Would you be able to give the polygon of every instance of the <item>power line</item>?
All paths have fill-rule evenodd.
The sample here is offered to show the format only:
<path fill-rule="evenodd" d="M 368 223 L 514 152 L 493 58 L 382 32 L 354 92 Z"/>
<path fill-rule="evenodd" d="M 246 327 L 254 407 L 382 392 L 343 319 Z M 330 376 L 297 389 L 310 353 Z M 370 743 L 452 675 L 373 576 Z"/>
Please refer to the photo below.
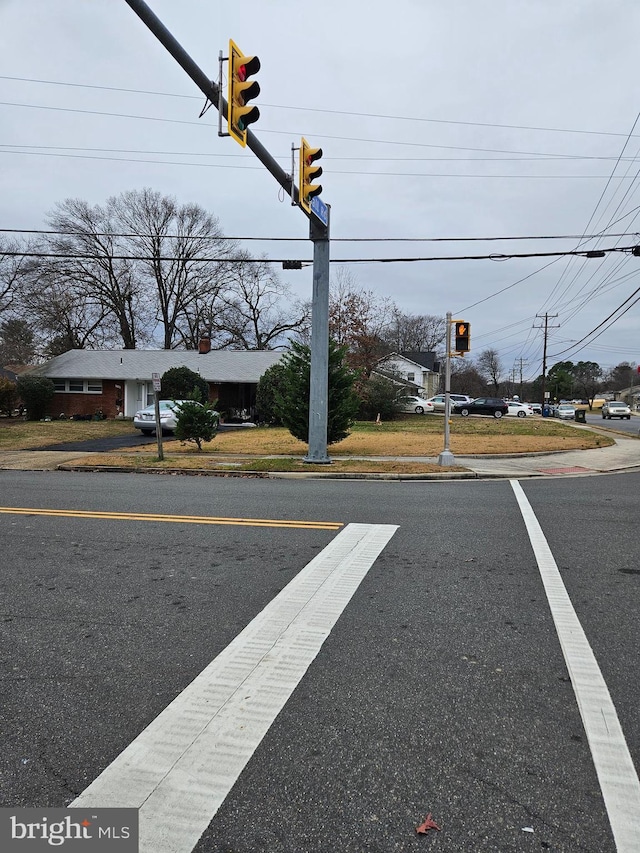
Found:
<path fill-rule="evenodd" d="M 551 252 L 499 254 L 458 256 L 408 257 L 386 258 L 358 258 L 330 259 L 330 263 L 339 264 L 379 263 L 383 264 L 444 261 L 479 260 L 506 261 L 504 260 L 540 257 L 556 257 L 578 255 L 584 257 L 595 256 L 600 257 L 608 253 L 633 253 L 636 247 L 634 246 L 599 249 L 597 255 L 585 250 L 574 250 Z M 20 252 L 14 251 L 5 251 L 1 254 L 10 257 L 21 257 L 96 260 L 96 255 L 75 253 Z M 188 260 L 192 262 L 202 263 L 209 262 L 240 263 L 289 263 L 291 258 L 277 259 L 251 258 L 240 257 L 236 258 L 223 257 L 217 258 L 203 258 L 195 257 Z M 110 255 L 109 259 L 118 260 L 143 261 L 162 261 L 173 262 L 177 258 L 170 256 L 148 256 Z M 313 264 L 312 260 L 300 259 L 296 262 L 307 265 Z"/>
<path fill-rule="evenodd" d="M 358 113 L 351 111 L 336 110 L 261 103 L 262 107 L 308 112 L 312 112 L 368 118 L 379 118 L 397 121 L 407 121 L 489 128 L 526 130 L 530 131 L 623 137 L 628 134 L 606 131 L 597 131 L 578 129 L 533 126 L 441 119 L 422 117 L 367 113 Z M 61 81 L 45 80 L 4 75 L 0 75 L 0 79 L 79 88 L 158 96 L 202 101 L 201 96 L 106 86 L 83 84 Z"/>
<path fill-rule="evenodd" d="M 550 156 L 570 160 L 575 159 L 576 155 L 559 153 L 520 151 L 509 149 L 480 148 L 468 146 L 442 145 L 409 141 L 405 139 L 393 140 L 381 140 L 357 137 L 331 135 L 324 133 L 316 133 L 315 136 L 319 138 L 353 142 L 408 146 L 414 148 L 432 148 L 446 150 L 452 150 L 473 151 L 487 153 L 533 155 L 545 157 Z M 12 102 L 0 102 L 1 106 L 10 106 L 28 109 L 39 109 L 60 112 L 68 112 L 76 114 L 93 115 L 177 124 L 210 128 L 216 128 L 217 124 L 195 121 L 129 114 L 74 108 Z M 260 126 L 261 133 L 284 135 L 295 137 L 297 133 L 286 130 L 271 130 Z"/>
<path fill-rule="evenodd" d="M 451 173 L 439 172 L 435 173 L 399 171 L 370 171 L 332 169 L 330 174 L 337 175 L 405 177 L 420 178 L 446 178 L 500 180 L 518 179 L 527 180 L 600 180 L 608 176 L 602 175 L 570 174 L 556 175 L 489 174 L 465 173 Z M 0 153 L 27 156 L 54 157 L 69 159 L 95 160 L 111 162 L 138 163 L 167 166 L 168 165 L 197 168 L 219 168 L 249 170 L 256 170 L 260 167 L 248 165 L 233 165 L 226 163 L 192 163 L 180 161 L 156 160 L 141 158 L 112 157 L 93 155 L 68 154 L 46 151 L 19 151 L 4 149 Z M 345 137 L 328 137 L 321 133 L 325 138 L 338 139 L 350 139 Z M 387 144 L 401 144 L 410 145 L 415 143 L 389 143 Z M 615 180 L 624 180 L 626 176 L 620 176 Z M 281 131 L 265 131 L 276 133 Z"/>
<path fill-rule="evenodd" d="M 355 238 L 332 238 L 332 242 L 452 242 L 475 242 L 508 241 L 543 240 L 578 239 L 577 235 L 524 235 L 518 236 L 449 237 L 394 237 L 382 238 L 378 237 L 370 238 L 363 237 Z M 308 238 L 292 237 L 268 237 L 230 236 L 222 235 L 220 236 L 198 236 L 199 240 L 222 241 L 226 240 L 273 242 L 281 241 L 286 242 L 308 242 Z M 48 229 L 20 229 L 0 228 L 0 233 L 34 234 L 70 236 L 69 231 L 59 231 Z M 94 232 L 89 236 L 96 237 L 117 237 L 126 238 L 155 236 L 150 234 L 144 234 L 109 232 Z M 637 232 L 625 232 L 617 234 L 608 234 L 609 237 L 623 237 L 633 235 Z M 183 239 L 185 235 L 167 234 L 162 238 L 173 239 Z M 585 239 L 594 239 L 600 235 L 585 236 Z"/>

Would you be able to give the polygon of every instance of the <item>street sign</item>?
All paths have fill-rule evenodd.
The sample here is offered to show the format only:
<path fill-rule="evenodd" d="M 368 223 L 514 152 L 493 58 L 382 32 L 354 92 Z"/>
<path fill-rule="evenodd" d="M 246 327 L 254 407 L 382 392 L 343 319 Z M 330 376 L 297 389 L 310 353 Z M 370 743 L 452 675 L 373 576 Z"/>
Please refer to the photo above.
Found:
<path fill-rule="evenodd" d="M 152 379 L 153 383 L 154 391 L 160 391 L 161 389 L 161 383 L 160 374 L 158 373 L 152 373 Z"/>
<path fill-rule="evenodd" d="M 318 196 L 314 196 L 311 200 L 310 208 L 312 213 L 316 216 L 325 227 L 327 227 L 329 222 L 328 215 L 328 207 Z"/>

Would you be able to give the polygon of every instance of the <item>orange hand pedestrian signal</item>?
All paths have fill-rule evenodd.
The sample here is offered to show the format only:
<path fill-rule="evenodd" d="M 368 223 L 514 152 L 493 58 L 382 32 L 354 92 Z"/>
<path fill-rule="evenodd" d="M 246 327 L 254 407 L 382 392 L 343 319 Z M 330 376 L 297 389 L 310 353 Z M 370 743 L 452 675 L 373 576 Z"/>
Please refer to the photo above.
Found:
<path fill-rule="evenodd" d="M 456 321 L 455 328 L 455 345 L 454 350 L 459 353 L 469 352 L 470 348 L 470 324 L 464 321 Z"/>

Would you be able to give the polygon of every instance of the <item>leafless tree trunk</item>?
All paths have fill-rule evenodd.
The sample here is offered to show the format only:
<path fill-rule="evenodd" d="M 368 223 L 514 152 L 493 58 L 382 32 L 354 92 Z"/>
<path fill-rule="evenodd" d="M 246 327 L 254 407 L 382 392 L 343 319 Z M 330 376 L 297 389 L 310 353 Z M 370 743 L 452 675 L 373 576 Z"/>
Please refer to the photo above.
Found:
<path fill-rule="evenodd" d="M 50 226 L 60 233 L 47 238 L 50 249 L 60 255 L 60 259 L 51 259 L 43 266 L 41 275 L 59 283 L 64 280 L 80 299 L 101 307 L 104 315 L 114 318 L 124 349 L 135 349 L 137 342 L 136 318 L 142 313 L 141 308 L 145 301 L 144 294 L 134 261 L 122 260 L 117 256 L 127 255 L 125 242 L 118 235 L 118 224 L 108 211 L 99 206 L 91 207 L 81 199 L 69 199 L 59 205 L 49 219 Z"/>
<path fill-rule="evenodd" d="M 493 386 L 494 393 L 497 395 L 500 387 L 500 379 L 503 369 L 497 351 L 492 349 L 487 349 L 478 356 L 476 363 L 477 369 Z"/>
<path fill-rule="evenodd" d="M 229 259 L 236 250 L 235 244 L 224 237 L 217 219 L 195 204 L 178 205 L 174 199 L 147 188 L 140 191 L 130 191 L 108 201 L 108 206 L 112 216 L 129 235 L 125 240 L 131 253 L 141 258 L 138 268 L 142 281 L 153 286 L 155 294 L 156 319 L 160 323 L 164 349 L 169 349 L 186 344 L 193 344 L 198 305 L 213 303 L 230 276 Z"/>
<path fill-rule="evenodd" d="M 272 350 L 282 343 L 286 334 L 308 323 L 309 308 L 299 303 L 291 304 L 289 287 L 281 281 L 267 260 L 252 262 L 246 256 L 244 261 L 237 263 L 234 268 L 233 280 L 220 296 L 219 309 L 212 311 L 209 317 L 209 328 L 214 348 Z"/>

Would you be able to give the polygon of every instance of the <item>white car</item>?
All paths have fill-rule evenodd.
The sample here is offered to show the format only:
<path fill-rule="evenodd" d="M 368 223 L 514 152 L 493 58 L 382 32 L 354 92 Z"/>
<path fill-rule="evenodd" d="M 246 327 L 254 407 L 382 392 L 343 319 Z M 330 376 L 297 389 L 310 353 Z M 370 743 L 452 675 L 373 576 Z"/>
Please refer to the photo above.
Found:
<path fill-rule="evenodd" d="M 530 404 L 512 401 L 507 401 L 508 407 L 508 416 L 515 416 L 522 418 L 534 415 L 534 410 Z"/>
<path fill-rule="evenodd" d="M 423 414 L 428 412 L 432 413 L 434 409 L 433 403 L 429 400 L 424 399 L 417 396 L 401 396 L 398 400 L 402 412 L 408 413 Z"/>

